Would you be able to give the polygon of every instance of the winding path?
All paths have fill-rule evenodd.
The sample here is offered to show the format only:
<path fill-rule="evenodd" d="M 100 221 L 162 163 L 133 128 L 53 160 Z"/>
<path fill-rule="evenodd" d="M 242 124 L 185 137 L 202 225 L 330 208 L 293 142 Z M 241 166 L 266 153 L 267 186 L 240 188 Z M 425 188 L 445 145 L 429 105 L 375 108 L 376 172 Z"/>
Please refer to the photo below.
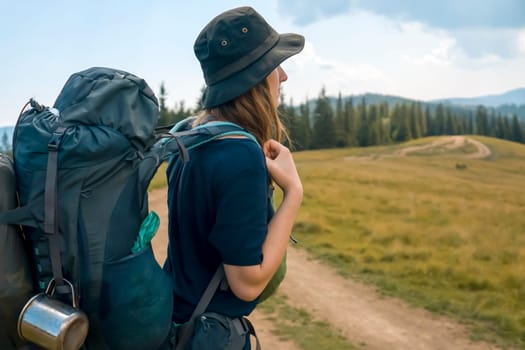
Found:
<path fill-rule="evenodd" d="M 411 153 L 418 152 L 427 151 L 435 149 L 440 149 L 444 152 L 451 151 L 464 146 L 467 144 L 471 144 L 475 146 L 477 151 L 462 156 L 466 158 L 477 159 L 485 158 L 491 155 L 491 151 L 487 146 L 480 142 L 471 138 L 463 136 L 451 136 L 449 137 L 442 137 L 435 141 L 427 144 L 416 146 L 412 146 L 401 149 L 395 154 L 402 156 L 406 156 Z"/>
<path fill-rule="evenodd" d="M 425 310 L 412 307 L 397 299 L 380 296 L 372 287 L 341 277 L 331 268 L 309 257 L 305 251 L 295 248 L 288 248 L 288 273 L 279 291 L 296 307 L 303 308 L 315 317 L 328 322 L 354 344 L 370 350 L 398 349 L 459 350 L 494 350 L 498 348 L 491 344 L 470 341 L 465 327 L 454 321 L 444 317 L 437 316 Z"/>
<path fill-rule="evenodd" d="M 339 276 L 333 269 L 311 258 L 305 251 L 290 246 L 288 254 L 288 272 L 279 292 L 288 297 L 292 306 L 305 309 L 315 318 L 327 321 L 355 345 L 370 350 L 396 349 L 441 350 L 494 350 L 498 348 L 490 344 L 470 341 L 465 327 L 452 320 L 434 315 L 424 310 L 411 307 L 399 300 L 380 296 L 373 288 Z M 155 211 L 161 218 L 161 225 L 153 243 L 155 254 L 159 262 L 164 261 L 166 255 L 165 248 L 167 244 L 167 224 L 166 189 L 149 192 L 150 209 Z M 281 349 L 296 350 L 300 349 L 292 342 L 282 340 L 271 332 L 273 325 L 257 310 L 250 317 L 258 332 L 263 348 L 267 350 Z"/>
<path fill-rule="evenodd" d="M 420 145 L 410 146 L 402 148 L 390 154 L 369 155 L 363 156 L 354 156 L 346 157 L 345 160 L 367 160 L 387 158 L 400 157 L 408 156 L 414 153 L 430 152 L 437 153 L 446 153 L 465 146 L 469 144 L 473 145 L 476 149 L 474 152 L 458 155 L 458 157 L 472 159 L 481 159 L 489 157 L 491 154 L 491 150 L 484 144 L 479 141 L 466 136 L 444 136 L 434 141 Z"/>

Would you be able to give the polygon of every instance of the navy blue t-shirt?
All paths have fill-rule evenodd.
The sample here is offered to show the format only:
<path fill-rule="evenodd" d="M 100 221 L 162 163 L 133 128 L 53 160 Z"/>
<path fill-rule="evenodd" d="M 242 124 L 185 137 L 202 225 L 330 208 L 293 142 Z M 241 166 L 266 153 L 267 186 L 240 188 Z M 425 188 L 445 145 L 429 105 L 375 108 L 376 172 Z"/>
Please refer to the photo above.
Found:
<path fill-rule="evenodd" d="M 190 161 L 184 165 L 178 156 L 171 160 L 167 170 L 168 183 L 169 239 L 168 254 L 164 269 L 170 273 L 174 280 L 174 321 L 180 323 L 188 320 L 217 268 L 222 263 L 239 266 L 259 265 L 262 260 L 262 245 L 266 236 L 268 223 L 273 214 L 268 173 L 263 152 L 258 144 L 248 138 L 227 138 L 210 142 L 190 151 Z M 256 307 L 256 301 L 246 302 L 239 299 L 229 289 L 225 291 L 217 290 L 207 310 L 233 317 L 247 315 Z"/>

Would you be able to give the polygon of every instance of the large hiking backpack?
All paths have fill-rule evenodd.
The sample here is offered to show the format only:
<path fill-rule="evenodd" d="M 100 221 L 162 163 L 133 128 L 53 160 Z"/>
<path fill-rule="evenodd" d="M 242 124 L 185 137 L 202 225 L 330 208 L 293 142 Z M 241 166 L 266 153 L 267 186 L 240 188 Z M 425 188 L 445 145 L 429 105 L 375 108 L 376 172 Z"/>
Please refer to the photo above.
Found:
<path fill-rule="evenodd" d="M 130 253 L 148 211 L 147 189 L 150 182 L 161 163 L 176 154 L 187 160 L 187 149 L 230 133 L 239 133 L 240 128 L 232 124 L 206 127 L 174 134 L 156 135 L 158 111 L 157 99 L 145 81 L 128 72 L 107 68 L 93 68 L 71 75 L 51 109 L 32 101 L 32 108 L 20 115 L 13 137 L 13 152 L 20 207 L 0 214 L 0 223 L 21 224 L 31 246 L 35 267 L 33 271 L 36 292 L 42 292 L 53 279 L 57 285 L 55 294 L 67 301 L 72 295 L 62 282 L 64 278 L 74 284 L 80 307 L 89 317 L 89 331 L 86 343 L 87 349 L 160 349 L 166 342 L 171 328 L 172 298 L 171 280 L 156 262 L 150 245 L 136 253 Z"/>

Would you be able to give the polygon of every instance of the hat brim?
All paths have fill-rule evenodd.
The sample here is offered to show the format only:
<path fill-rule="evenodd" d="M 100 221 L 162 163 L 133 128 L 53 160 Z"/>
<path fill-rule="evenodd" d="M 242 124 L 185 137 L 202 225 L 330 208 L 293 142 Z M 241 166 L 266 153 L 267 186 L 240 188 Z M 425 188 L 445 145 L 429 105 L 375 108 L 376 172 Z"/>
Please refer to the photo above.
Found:
<path fill-rule="evenodd" d="M 262 81 L 276 68 L 284 61 L 288 58 L 302 51 L 305 41 L 302 35 L 291 33 L 279 34 L 279 39 L 275 45 L 257 60 L 247 67 L 225 79 L 206 87 L 203 99 L 203 104 L 204 108 L 209 109 L 225 103 L 238 97 Z"/>

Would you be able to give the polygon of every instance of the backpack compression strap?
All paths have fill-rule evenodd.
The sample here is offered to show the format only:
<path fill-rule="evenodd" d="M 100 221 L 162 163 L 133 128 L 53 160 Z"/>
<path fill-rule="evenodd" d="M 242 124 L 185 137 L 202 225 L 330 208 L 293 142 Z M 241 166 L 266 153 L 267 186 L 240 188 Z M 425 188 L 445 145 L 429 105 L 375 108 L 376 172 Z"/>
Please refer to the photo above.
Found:
<path fill-rule="evenodd" d="M 64 127 L 59 126 L 53 134 L 51 139 L 48 144 L 48 156 L 45 185 L 44 202 L 44 232 L 49 235 L 49 246 L 52 271 L 54 280 L 57 284 L 56 288 L 59 293 L 66 293 L 70 290 L 64 283 L 63 279 L 60 249 L 60 239 L 58 231 L 57 213 L 58 211 L 58 152 L 65 129 Z"/>

